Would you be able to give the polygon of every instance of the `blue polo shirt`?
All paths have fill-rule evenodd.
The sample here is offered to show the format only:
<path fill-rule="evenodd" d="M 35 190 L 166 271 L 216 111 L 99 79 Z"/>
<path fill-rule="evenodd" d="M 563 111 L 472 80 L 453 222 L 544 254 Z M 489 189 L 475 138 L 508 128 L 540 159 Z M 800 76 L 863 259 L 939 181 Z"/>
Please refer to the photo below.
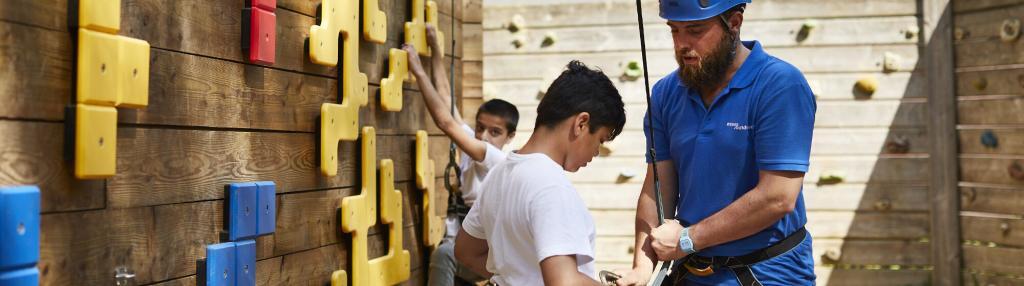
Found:
<path fill-rule="evenodd" d="M 658 81 L 653 88 L 651 112 L 652 126 L 645 120 L 645 132 L 652 132 L 656 147 L 657 161 L 673 160 L 678 176 L 676 216 L 684 226 L 695 224 L 721 210 L 757 186 L 760 170 L 807 172 L 816 105 L 814 97 L 805 78 L 797 68 L 766 53 L 758 42 L 742 42 L 752 52 L 729 83 L 709 107 L 705 106 L 698 91 L 688 89 L 677 76 L 678 70 Z M 809 238 L 791 252 L 753 267 L 756 277 L 766 285 L 810 285 L 814 283 L 813 261 Z M 699 251 L 702 256 L 739 256 L 767 247 L 801 228 L 807 221 L 802 193 L 793 211 L 768 228 L 748 237 Z M 736 285 L 735 275 L 730 271 L 720 271 L 709 277 L 687 276 L 693 284 L 716 285 Z"/>

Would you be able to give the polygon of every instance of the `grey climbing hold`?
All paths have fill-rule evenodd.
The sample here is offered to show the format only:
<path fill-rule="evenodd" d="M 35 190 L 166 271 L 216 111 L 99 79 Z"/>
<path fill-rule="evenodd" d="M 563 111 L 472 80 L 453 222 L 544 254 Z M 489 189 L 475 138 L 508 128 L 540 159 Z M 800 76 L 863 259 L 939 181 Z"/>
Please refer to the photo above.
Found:
<path fill-rule="evenodd" d="M 899 55 L 889 52 L 885 52 L 883 59 L 883 71 L 887 73 L 892 72 L 898 71 L 900 68 L 900 63 L 901 59 Z"/>
<path fill-rule="evenodd" d="M 1021 29 L 1021 23 L 1020 19 L 1007 19 L 1003 21 L 1000 31 L 1000 36 L 1003 42 L 1010 42 L 1014 41 L 1020 37 Z"/>
<path fill-rule="evenodd" d="M 900 135 L 885 143 L 885 149 L 888 153 L 895 154 L 904 154 L 909 153 L 910 149 L 910 142 L 908 138 L 904 136 Z"/>

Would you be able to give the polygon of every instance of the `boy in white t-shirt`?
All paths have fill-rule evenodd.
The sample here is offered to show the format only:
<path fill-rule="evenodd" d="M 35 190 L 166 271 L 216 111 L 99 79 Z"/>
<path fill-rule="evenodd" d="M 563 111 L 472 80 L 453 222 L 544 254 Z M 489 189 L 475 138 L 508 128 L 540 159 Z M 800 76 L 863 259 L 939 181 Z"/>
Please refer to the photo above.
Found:
<path fill-rule="evenodd" d="M 512 104 L 500 99 L 489 100 L 478 108 L 476 118 L 476 130 L 472 128 L 459 117 L 451 114 L 450 88 L 444 62 L 436 38 L 435 27 L 427 24 L 428 43 L 432 48 L 431 62 L 434 76 L 433 84 L 424 69 L 416 50 L 411 46 L 403 46 L 409 55 L 409 69 L 416 78 L 428 110 L 436 125 L 454 142 L 461 152 L 459 167 L 461 171 L 460 189 L 464 203 L 471 208 L 479 196 L 481 183 L 491 168 L 505 160 L 507 154 L 500 150 L 514 138 L 519 116 L 517 108 Z M 461 224 L 461 216 L 449 215 L 446 219 L 447 230 L 445 239 L 431 255 L 428 285 L 435 286 L 450 286 L 459 282 L 474 282 L 487 279 L 476 274 L 464 266 L 458 264 L 454 256 L 453 240 Z M 456 109 L 455 114 L 461 114 Z"/>
<path fill-rule="evenodd" d="M 534 132 L 527 143 L 518 151 L 509 154 L 507 159 L 492 169 L 481 186 L 484 190 L 467 216 L 456 239 L 455 250 L 458 260 L 480 274 L 491 277 L 491 282 L 500 285 L 601 285 L 595 280 L 594 257 L 595 226 L 587 208 L 567 177 L 565 171 L 574 172 L 586 165 L 597 155 L 601 144 L 612 139 L 621 132 L 625 122 L 624 106 L 620 95 L 606 75 L 599 71 L 590 69 L 578 61 L 571 61 L 566 69 L 552 84 L 537 108 L 537 118 Z"/>

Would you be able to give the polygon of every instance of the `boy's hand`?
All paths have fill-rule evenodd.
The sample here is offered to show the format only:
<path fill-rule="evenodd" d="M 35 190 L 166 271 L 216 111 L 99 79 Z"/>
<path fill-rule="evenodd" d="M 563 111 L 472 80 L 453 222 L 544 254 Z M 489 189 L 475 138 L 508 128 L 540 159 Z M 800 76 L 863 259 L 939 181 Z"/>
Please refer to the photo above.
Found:
<path fill-rule="evenodd" d="M 403 44 L 402 49 L 406 51 L 408 55 L 408 62 L 410 70 L 416 75 L 425 74 L 419 55 L 416 50 L 414 46 L 406 44 Z"/>
<path fill-rule="evenodd" d="M 428 23 L 426 26 L 427 42 L 429 46 L 433 49 L 437 49 L 439 47 L 437 41 L 437 34 L 436 29 L 433 25 Z"/>
<path fill-rule="evenodd" d="M 644 274 L 641 270 L 637 269 L 618 269 L 613 272 L 621 276 L 620 278 L 615 281 L 615 285 L 620 286 L 643 286 L 647 285 L 650 273 Z"/>

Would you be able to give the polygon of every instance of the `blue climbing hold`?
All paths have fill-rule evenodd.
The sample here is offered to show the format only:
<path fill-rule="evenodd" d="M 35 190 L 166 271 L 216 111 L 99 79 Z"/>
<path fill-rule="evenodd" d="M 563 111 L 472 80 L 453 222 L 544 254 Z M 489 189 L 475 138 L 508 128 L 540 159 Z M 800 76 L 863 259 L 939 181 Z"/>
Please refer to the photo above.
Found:
<path fill-rule="evenodd" d="M 981 136 L 980 138 L 981 142 L 985 147 L 989 148 L 993 148 L 993 149 L 998 147 L 998 137 L 990 130 L 986 130 Z"/>

